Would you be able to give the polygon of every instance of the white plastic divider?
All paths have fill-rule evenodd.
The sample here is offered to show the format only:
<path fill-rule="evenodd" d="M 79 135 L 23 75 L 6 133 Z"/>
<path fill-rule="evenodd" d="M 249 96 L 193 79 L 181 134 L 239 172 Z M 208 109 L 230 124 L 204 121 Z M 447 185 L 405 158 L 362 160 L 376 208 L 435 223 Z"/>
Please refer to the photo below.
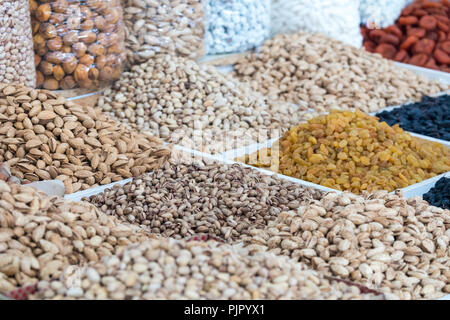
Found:
<path fill-rule="evenodd" d="M 432 79 L 437 80 L 445 84 L 450 85 L 450 73 L 439 71 L 438 71 L 431 69 L 414 66 L 415 65 L 406 64 L 398 62 L 394 62 L 395 65 L 404 68 L 408 69 L 416 73 L 417 74 L 422 75 L 428 78 Z"/>
<path fill-rule="evenodd" d="M 84 98 L 98 94 L 102 93 L 104 91 L 102 90 L 100 91 L 98 91 L 85 94 L 78 96 L 66 98 L 66 100 L 71 101 L 71 100 L 75 100 Z"/>
<path fill-rule="evenodd" d="M 118 185 L 123 185 L 127 183 L 132 181 L 132 178 L 127 178 L 129 179 L 126 179 L 111 183 L 107 185 L 99 186 L 95 187 L 85 190 L 70 194 L 64 196 L 64 199 L 68 200 L 77 201 L 81 201 L 82 198 L 89 197 L 101 193 L 106 189 L 112 188 L 115 185 L 120 184 Z"/>
<path fill-rule="evenodd" d="M 403 193 L 406 198 L 411 198 L 416 196 L 420 196 L 423 197 L 423 195 L 427 193 L 430 189 L 434 187 L 437 181 L 444 177 L 449 178 L 450 178 L 450 172 L 447 172 L 429 179 L 402 189 Z"/>

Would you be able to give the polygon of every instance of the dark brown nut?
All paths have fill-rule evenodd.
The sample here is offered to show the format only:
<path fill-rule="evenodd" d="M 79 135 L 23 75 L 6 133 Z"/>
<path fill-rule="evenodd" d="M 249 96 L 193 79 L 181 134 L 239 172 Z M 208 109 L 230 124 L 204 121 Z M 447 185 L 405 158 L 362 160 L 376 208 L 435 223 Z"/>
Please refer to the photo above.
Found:
<path fill-rule="evenodd" d="M 106 66 L 100 70 L 99 79 L 102 81 L 109 81 L 113 79 L 114 70 L 113 68 L 109 66 Z"/>
<path fill-rule="evenodd" d="M 74 72 L 74 77 L 75 81 L 79 83 L 83 81 L 88 80 L 88 77 L 89 67 L 86 66 L 82 64 L 78 64 Z"/>
<path fill-rule="evenodd" d="M 72 89 L 75 88 L 76 84 L 76 83 L 73 77 L 71 76 L 65 76 L 60 82 L 61 89 L 66 90 Z"/>
<path fill-rule="evenodd" d="M 80 81 L 78 81 L 79 86 L 82 88 L 89 88 L 93 86 L 93 81 L 88 78 L 87 79 Z"/>
<path fill-rule="evenodd" d="M 97 42 L 103 46 L 105 47 L 109 47 L 113 42 L 110 41 L 110 38 L 108 34 L 104 33 L 101 33 L 97 35 Z"/>
<path fill-rule="evenodd" d="M 50 4 L 46 3 L 44 3 L 39 6 L 35 12 L 35 15 L 38 20 L 42 22 L 47 21 L 50 17 L 52 12 Z"/>
<path fill-rule="evenodd" d="M 53 64 L 52 64 L 47 61 L 42 61 L 39 66 L 39 70 L 45 75 L 48 76 L 52 74 L 53 72 Z"/>
<path fill-rule="evenodd" d="M 34 35 L 38 32 L 40 24 L 40 22 L 36 19 L 32 17 L 31 20 L 32 34 Z"/>
<path fill-rule="evenodd" d="M 105 20 L 108 22 L 106 23 L 115 24 L 119 21 L 120 15 L 117 9 L 113 8 L 107 8 L 105 12 Z"/>
<path fill-rule="evenodd" d="M 29 3 L 30 12 L 35 12 L 37 10 L 38 6 L 37 2 L 34 0 L 30 0 Z"/>
<path fill-rule="evenodd" d="M 40 56 L 35 54 L 34 56 L 35 66 L 36 67 L 38 66 L 41 61 L 41 57 Z"/>
<path fill-rule="evenodd" d="M 65 58 L 65 54 L 61 52 L 57 51 L 51 51 L 53 52 L 48 52 L 45 56 L 45 60 L 54 64 L 61 64 Z"/>
<path fill-rule="evenodd" d="M 74 30 L 72 30 L 67 33 L 67 34 L 64 35 L 63 40 L 64 44 L 69 46 L 74 44 L 74 43 L 78 42 L 78 32 Z"/>
<path fill-rule="evenodd" d="M 68 2 L 65 0 L 57 0 L 52 3 L 52 8 L 54 12 L 61 13 L 66 13 L 68 5 Z"/>
<path fill-rule="evenodd" d="M 120 54 L 122 51 L 119 45 L 117 44 L 113 44 L 115 45 L 110 46 L 108 49 L 107 53 L 110 54 Z"/>
<path fill-rule="evenodd" d="M 80 58 L 86 54 L 87 47 L 86 46 L 83 42 L 79 42 L 72 45 L 73 52 L 75 53 L 76 57 Z"/>
<path fill-rule="evenodd" d="M 41 87 L 43 85 L 44 81 L 44 75 L 38 70 L 36 70 L 36 85 L 37 87 Z"/>
<path fill-rule="evenodd" d="M 97 56 L 95 62 L 96 66 L 100 69 L 104 68 L 106 65 L 108 60 L 106 56 L 102 55 L 101 56 Z"/>
<path fill-rule="evenodd" d="M 66 54 L 71 53 L 71 49 L 72 50 L 70 46 L 63 46 L 60 51 Z"/>
<path fill-rule="evenodd" d="M 53 13 L 48 21 L 53 25 L 58 26 L 62 25 L 64 23 L 66 16 L 64 14 L 60 13 Z"/>
<path fill-rule="evenodd" d="M 97 16 L 94 21 L 95 23 L 96 28 L 101 31 L 103 31 L 106 26 L 107 23 L 104 17 L 100 16 Z"/>
<path fill-rule="evenodd" d="M 93 15 L 92 11 L 87 7 L 86 6 L 82 6 L 81 8 L 80 6 L 80 10 L 83 20 L 87 20 L 91 18 Z"/>
<path fill-rule="evenodd" d="M 69 29 L 74 30 L 78 30 L 80 28 L 81 20 L 79 17 L 70 17 L 66 20 L 66 24 Z"/>
<path fill-rule="evenodd" d="M 43 84 L 43 87 L 48 90 L 57 90 L 59 87 L 59 82 L 53 78 L 46 78 Z"/>
<path fill-rule="evenodd" d="M 79 62 L 87 66 L 91 66 L 95 61 L 95 57 L 91 55 L 87 54 L 85 55 L 79 59 Z"/>
<path fill-rule="evenodd" d="M 62 66 L 58 65 L 53 68 L 53 75 L 55 79 L 59 81 L 63 79 L 65 75 L 65 73 Z"/>
<path fill-rule="evenodd" d="M 40 56 L 43 56 L 47 54 L 48 50 L 46 47 L 47 46 L 42 46 L 44 47 L 35 47 L 35 53 Z"/>
<path fill-rule="evenodd" d="M 87 44 L 90 44 L 96 41 L 97 37 L 97 36 L 94 32 L 90 31 L 84 31 L 79 34 L 79 40 Z"/>
<path fill-rule="evenodd" d="M 57 31 L 55 26 L 49 23 L 42 23 L 39 29 L 39 33 L 46 39 L 50 39 L 56 37 L 57 35 Z"/>
<path fill-rule="evenodd" d="M 81 25 L 81 30 L 90 30 L 94 29 L 95 25 L 94 21 L 90 19 L 91 20 L 88 20 L 84 21 Z"/>
<path fill-rule="evenodd" d="M 88 51 L 91 54 L 95 56 L 97 56 L 104 55 L 106 51 L 104 47 L 102 45 L 98 44 L 93 44 L 89 46 Z"/>
<path fill-rule="evenodd" d="M 41 48 L 45 47 L 45 38 L 40 34 L 36 34 L 33 38 L 33 43 L 35 48 Z"/>
<path fill-rule="evenodd" d="M 65 74 L 72 74 L 77 66 L 77 61 L 76 57 L 72 55 L 66 58 L 63 63 L 63 67 Z"/>
<path fill-rule="evenodd" d="M 61 49 L 63 44 L 63 40 L 59 37 L 55 37 L 47 41 L 47 48 L 51 51 L 57 51 Z"/>
<path fill-rule="evenodd" d="M 90 68 L 90 71 L 89 69 L 88 75 L 89 79 L 94 80 L 98 80 L 99 76 L 99 70 L 95 68 Z"/>

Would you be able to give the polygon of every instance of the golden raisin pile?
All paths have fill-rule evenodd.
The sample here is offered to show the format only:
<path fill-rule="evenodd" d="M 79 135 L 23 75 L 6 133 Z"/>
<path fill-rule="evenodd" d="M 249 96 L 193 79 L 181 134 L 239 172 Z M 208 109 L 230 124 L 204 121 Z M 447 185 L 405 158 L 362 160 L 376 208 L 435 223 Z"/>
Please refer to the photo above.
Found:
<path fill-rule="evenodd" d="M 257 154 L 247 155 L 242 159 L 237 159 L 254 166 L 261 167 L 269 167 L 273 171 L 335 189 L 360 193 L 364 190 L 372 191 L 377 190 L 393 190 L 406 187 L 450 170 L 450 150 L 440 144 L 413 137 L 396 125 L 391 127 L 384 122 L 379 122 L 377 118 L 358 111 L 331 111 L 329 114 L 317 117 L 305 123 L 292 128 L 270 149 L 260 149 Z"/>

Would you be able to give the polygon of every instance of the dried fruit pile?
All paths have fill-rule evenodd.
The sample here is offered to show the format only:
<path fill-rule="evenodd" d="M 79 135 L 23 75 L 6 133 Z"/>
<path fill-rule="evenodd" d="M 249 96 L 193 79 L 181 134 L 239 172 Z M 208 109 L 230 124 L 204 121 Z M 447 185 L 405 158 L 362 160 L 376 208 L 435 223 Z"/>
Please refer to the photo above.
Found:
<path fill-rule="evenodd" d="M 383 111 L 375 115 L 381 120 L 390 125 L 398 124 L 404 130 L 448 141 L 450 141 L 450 95 L 445 95 L 438 97 L 423 97 L 420 102 L 405 105 L 399 108 L 396 108 L 390 111 Z"/>
<path fill-rule="evenodd" d="M 51 283 L 44 281 L 39 283 L 37 293 L 31 299 L 144 299 L 148 300 L 159 299 L 331 299 L 335 300 L 362 299 L 382 299 L 383 295 L 364 294 L 356 287 L 328 279 L 314 271 L 308 270 L 302 265 L 284 257 L 276 256 L 272 254 L 262 253 L 251 256 L 245 248 L 210 242 L 205 243 L 178 241 L 171 239 L 149 241 L 128 247 L 121 255 L 104 258 L 101 262 L 90 265 L 79 272 L 81 286 L 70 286 L 63 280 Z"/>
<path fill-rule="evenodd" d="M 436 182 L 435 186 L 428 191 L 423 197 L 424 200 L 428 201 L 431 205 L 439 207 L 446 209 L 450 209 L 450 178 L 443 177 Z"/>
<path fill-rule="evenodd" d="M 71 265 L 81 265 L 89 260 L 94 262 L 105 256 L 119 253 L 122 248 L 134 242 L 140 242 L 150 237 L 139 227 L 119 221 L 116 217 L 109 216 L 87 203 L 75 203 L 55 197 L 49 197 L 33 188 L 16 184 L 9 185 L 5 182 L 0 180 L 0 292 L 6 292 L 12 290 L 16 287 L 34 283 L 40 280 L 57 279 Z"/>
<path fill-rule="evenodd" d="M 218 164 L 214 162 L 190 164 L 178 163 L 171 160 L 162 167 L 142 176 L 123 186 L 116 186 L 86 200 L 90 202 L 107 214 L 117 216 L 124 220 L 143 226 L 147 226 L 152 233 L 179 239 L 201 233 L 217 236 L 230 242 L 239 240 L 252 228 L 263 228 L 282 211 L 296 208 L 320 197 L 323 192 L 306 188 L 288 181 L 259 173 L 255 170 L 237 165 Z"/>
<path fill-rule="evenodd" d="M 267 251 L 277 254 L 286 255 L 296 259 L 321 272 L 359 283 L 371 288 L 394 294 L 402 299 L 434 299 L 439 298 L 450 292 L 450 257 L 449 252 L 450 230 L 450 211 L 428 205 L 427 202 L 418 197 L 407 200 L 397 194 L 389 194 L 385 191 L 370 195 L 358 196 L 348 193 L 341 194 L 329 193 L 320 200 L 310 205 L 301 207 L 296 211 L 282 212 L 276 221 L 271 222 L 265 231 L 255 229 L 246 241 L 249 251 Z"/>
<path fill-rule="evenodd" d="M 364 39 L 364 47 L 370 52 L 375 52 L 380 54 L 387 59 L 391 59 L 396 61 L 447 72 L 450 72 L 450 2 L 446 0 L 436 1 L 437 2 L 418 0 L 403 10 L 401 15 L 395 24 L 383 29 L 376 29 L 372 30 L 362 27 L 361 29 Z"/>
<path fill-rule="evenodd" d="M 397 126 L 390 127 L 384 122 L 378 122 L 378 119 L 359 111 L 354 112 L 333 110 L 327 115 L 320 116 L 290 129 L 269 152 L 265 149 L 259 151 L 257 155 L 247 155 L 240 160 L 246 163 L 260 167 L 266 167 L 270 166 L 273 171 L 339 190 L 344 190 L 359 193 L 363 191 L 385 190 L 392 191 L 396 189 L 406 187 L 450 170 L 450 150 L 439 143 L 423 140 L 413 137 Z"/>
<path fill-rule="evenodd" d="M 0 84 L 0 162 L 5 162 L 11 169 L 12 174 L 21 179 L 25 178 L 30 181 L 56 179 L 64 181 L 67 194 L 98 185 L 102 185 L 134 176 L 159 167 L 170 156 L 170 150 L 162 146 L 159 139 L 143 135 L 128 129 L 109 119 L 98 109 L 80 106 L 46 90 L 34 90 L 26 87 Z"/>
<path fill-rule="evenodd" d="M 229 75 L 223 74 L 213 67 L 199 64 L 186 58 L 160 54 L 143 64 L 133 66 L 129 72 L 124 72 L 120 80 L 116 81 L 111 88 L 106 89 L 98 101 L 98 106 L 118 120 L 135 128 L 172 142 L 210 153 L 221 152 L 256 142 L 260 134 L 265 139 L 269 138 L 264 130 L 285 128 L 311 116 L 304 105 L 300 108 L 286 104 L 273 103 L 261 95 L 254 92 L 245 85 L 238 82 Z"/>
<path fill-rule="evenodd" d="M 234 66 L 236 77 L 245 82 L 250 82 L 252 88 L 259 91 L 270 98 L 297 103 L 301 101 L 307 102 L 309 106 L 320 113 L 332 109 L 343 109 L 354 108 L 367 112 L 375 112 L 387 106 L 398 105 L 414 100 L 419 100 L 424 95 L 429 95 L 444 91 L 450 87 L 428 79 L 403 68 L 397 67 L 387 60 L 367 52 L 363 49 L 358 49 L 318 34 L 298 33 L 290 35 L 278 35 L 264 44 L 257 53 L 250 54 L 238 61 Z"/>

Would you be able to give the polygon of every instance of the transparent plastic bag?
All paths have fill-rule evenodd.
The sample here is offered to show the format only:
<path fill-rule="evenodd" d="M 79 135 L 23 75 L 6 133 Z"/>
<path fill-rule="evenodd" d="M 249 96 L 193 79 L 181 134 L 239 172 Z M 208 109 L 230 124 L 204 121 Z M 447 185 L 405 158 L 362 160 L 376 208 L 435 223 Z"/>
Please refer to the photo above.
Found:
<path fill-rule="evenodd" d="M 315 33 L 320 33 L 332 38 L 336 39 L 359 48 L 362 44 L 362 36 L 360 32 L 359 0 L 272 0 L 272 34 L 283 33 L 290 33 L 299 31 L 303 31 Z"/>
<path fill-rule="evenodd" d="M 34 64 L 33 42 L 30 23 L 29 0 L 17 0 L 7 1 L 2 0 L 0 3 L 0 83 L 19 83 L 31 87 L 35 87 L 36 81 L 36 74 Z"/>
<path fill-rule="evenodd" d="M 122 19 L 122 9 L 118 0 L 30 0 L 30 5 L 35 55 L 37 86 L 52 90 L 61 89 L 65 90 L 77 88 L 95 89 L 101 87 L 105 83 L 119 78 L 125 57 L 123 24 Z"/>
<path fill-rule="evenodd" d="M 207 54 L 216 54 L 240 52 L 248 50 L 261 45 L 270 35 L 270 0 L 207 0 L 206 19 L 207 19 L 206 38 Z"/>
<path fill-rule="evenodd" d="M 126 43 L 128 63 L 132 65 L 143 62 L 152 57 L 158 53 L 174 54 L 195 59 L 201 57 L 204 53 L 204 11 L 203 0 L 122 0 L 122 5 L 124 9 L 124 17 L 126 36 Z"/>
<path fill-rule="evenodd" d="M 360 8 L 361 22 L 364 24 L 373 28 L 384 28 L 389 26 L 393 24 L 397 19 L 399 17 L 402 10 L 406 5 L 408 1 L 402 0 L 360 0 Z"/>

